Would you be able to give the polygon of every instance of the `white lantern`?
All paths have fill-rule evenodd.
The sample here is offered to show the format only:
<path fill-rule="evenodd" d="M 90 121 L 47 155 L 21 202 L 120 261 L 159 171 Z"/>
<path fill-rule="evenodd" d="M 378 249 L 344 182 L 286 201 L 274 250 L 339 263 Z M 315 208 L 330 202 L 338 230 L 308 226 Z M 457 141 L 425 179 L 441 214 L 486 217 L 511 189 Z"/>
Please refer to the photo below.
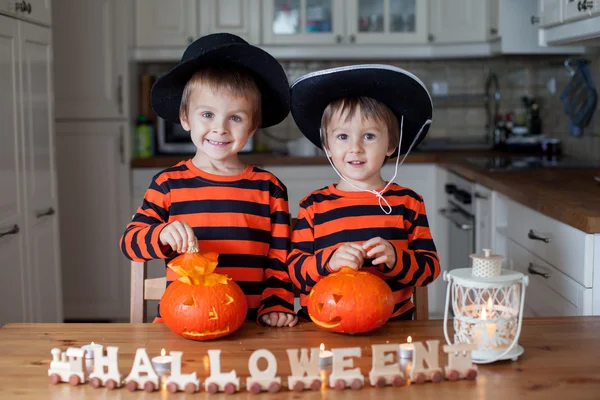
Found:
<path fill-rule="evenodd" d="M 472 352 L 473 363 L 483 364 L 508 359 L 516 360 L 525 351 L 518 343 L 522 322 L 525 288 L 528 284 L 528 276 L 516 271 L 502 269 L 503 256 L 492 255 L 490 249 L 484 249 L 484 254 L 471 254 L 473 267 L 452 270 L 443 274 L 443 279 L 448 281 L 444 321 L 444 333 L 448 344 L 468 343 L 477 345 L 477 349 Z M 450 297 L 454 316 L 454 342 L 449 339 L 447 328 L 449 303 Z"/>

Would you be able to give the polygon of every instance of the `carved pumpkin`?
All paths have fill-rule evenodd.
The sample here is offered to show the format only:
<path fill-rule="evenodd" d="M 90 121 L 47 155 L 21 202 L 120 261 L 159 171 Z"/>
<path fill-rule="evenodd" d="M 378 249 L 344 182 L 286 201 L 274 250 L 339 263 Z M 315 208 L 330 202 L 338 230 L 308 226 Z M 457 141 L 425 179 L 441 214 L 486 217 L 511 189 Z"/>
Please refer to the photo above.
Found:
<path fill-rule="evenodd" d="M 321 328 L 328 331 L 344 333 L 359 333 L 368 332 L 380 327 L 386 323 L 393 313 L 394 303 L 391 289 L 382 279 L 368 272 L 358 271 L 344 267 L 339 271 L 320 280 L 312 289 L 309 295 L 308 306 L 308 313 L 313 322 Z"/>
<path fill-rule="evenodd" d="M 160 310 L 164 323 L 175 333 L 192 340 L 207 340 L 225 336 L 239 329 L 244 322 L 248 308 L 246 297 L 239 286 L 228 275 L 213 273 L 217 265 L 218 253 L 199 253 L 197 247 L 192 247 L 188 252 L 172 260 L 167 266 L 181 276 L 178 280 L 171 283 L 167 288 L 160 301 Z"/>

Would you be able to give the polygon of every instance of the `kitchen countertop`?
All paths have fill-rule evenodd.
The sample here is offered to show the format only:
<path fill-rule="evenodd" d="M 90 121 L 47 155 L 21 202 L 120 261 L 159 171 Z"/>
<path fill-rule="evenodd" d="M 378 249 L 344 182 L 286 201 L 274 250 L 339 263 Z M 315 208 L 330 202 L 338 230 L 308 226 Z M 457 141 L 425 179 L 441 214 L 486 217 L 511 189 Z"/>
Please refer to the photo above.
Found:
<path fill-rule="evenodd" d="M 472 156 L 483 157 L 508 154 L 489 151 L 448 151 L 444 152 L 413 152 L 406 159 L 405 163 L 436 163 L 453 172 L 469 180 L 477 182 L 518 202 L 541 213 L 587 233 L 600 233 L 600 183 L 594 179 L 600 172 L 594 169 L 546 169 L 491 172 L 467 163 L 465 159 Z M 311 157 L 295 157 L 267 154 L 244 154 L 240 156 L 244 163 L 266 166 L 273 165 L 282 166 L 329 165 L 325 156 Z M 134 159 L 131 164 L 132 168 L 167 168 L 190 156 L 162 156 L 148 159 Z M 394 159 L 387 162 L 393 163 Z"/>
<path fill-rule="evenodd" d="M 54 346 L 66 350 L 68 346 L 79 347 L 92 341 L 108 346 L 118 346 L 119 368 L 124 378 L 129 374 L 136 348 L 145 348 L 150 358 L 158 355 L 161 349 L 184 351 L 182 373 L 196 372 L 202 382 L 209 375 L 207 349 L 221 349 L 221 371 L 235 370 L 240 378 L 241 391 L 233 395 L 209 395 L 203 391 L 194 395 L 206 399 L 270 398 L 285 399 L 450 399 L 570 399 L 597 398 L 600 387 L 600 358 L 592 355 L 600 353 L 600 317 L 524 318 L 519 344 L 524 347 L 525 353 L 515 362 L 507 361 L 479 365 L 477 381 L 465 381 L 417 384 L 376 389 L 367 384 L 361 390 L 355 391 L 349 389 L 339 392 L 323 386 L 320 391 L 298 393 L 287 390 L 287 376 L 291 373 L 285 349 L 318 347 L 323 342 L 327 348 L 361 347 L 362 358 L 354 358 L 354 365 L 367 377 L 372 365 L 371 344 L 402 343 L 409 334 L 417 341 L 440 340 L 440 366 L 445 366 L 446 357 L 441 348 L 445 343 L 441 320 L 391 322 L 369 334 L 347 335 L 324 332 L 311 323 L 302 323 L 294 328 L 262 328 L 253 323 L 245 323 L 239 331 L 220 339 L 204 342 L 186 340 L 174 334 L 163 324 L 8 324 L 0 329 L 0 398 L 5 399 L 97 399 L 145 399 L 188 398 L 184 393 L 170 394 L 163 389 L 152 393 L 130 392 L 124 387 L 113 390 L 102 388 L 95 389 L 88 384 L 73 387 L 66 383 L 55 385 L 48 384 L 47 369 L 52 358 L 50 351 Z M 269 349 L 278 361 L 277 375 L 282 378 L 282 391 L 277 394 L 254 395 L 245 389 L 245 379 L 248 375 L 248 359 L 253 351 L 262 348 Z"/>

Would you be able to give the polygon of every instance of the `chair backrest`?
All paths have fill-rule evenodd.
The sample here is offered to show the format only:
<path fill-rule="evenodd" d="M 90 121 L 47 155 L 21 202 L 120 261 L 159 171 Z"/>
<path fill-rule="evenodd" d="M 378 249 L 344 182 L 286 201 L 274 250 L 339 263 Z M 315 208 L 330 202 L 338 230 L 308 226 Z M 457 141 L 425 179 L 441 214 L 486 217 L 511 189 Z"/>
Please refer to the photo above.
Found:
<path fill-rule="evenodd" d="M 130 315 L 130 323 L 141 323 L 146 322 L 146 315 L 145 300 L 160 300 L 166 288 L 166 277 L 155 278 L 147 279 L 147 262 L 137 262 L 131 261 L 131 268 Z M 415 311 L 414 320 L 428 320 L 428 294 L 427 287 L 417 287 L 413 292 L 413 301 L 415 305 Z M 296 222 L 296 218 L 292 218 L 291 224 L 292 231 Z M 297 297 L 299 291 L 295 290 Z"/>

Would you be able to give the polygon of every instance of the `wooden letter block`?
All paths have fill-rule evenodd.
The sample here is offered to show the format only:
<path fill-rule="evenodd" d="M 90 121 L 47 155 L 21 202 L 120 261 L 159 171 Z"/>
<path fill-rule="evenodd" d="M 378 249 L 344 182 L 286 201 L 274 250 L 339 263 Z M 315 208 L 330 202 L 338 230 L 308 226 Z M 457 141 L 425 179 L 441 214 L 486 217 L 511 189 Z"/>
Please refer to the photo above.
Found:
<path fill-rule="evenodd" d="M 190 374 L 181 374 L 181 361 L 183 352 L 177 351 L 170 351 L 170 355 L 172 359 L 171 368 L 171 375 L 166 380 L 166 388 L 170 393 L 174 393 L 178 391 L 184 391 L 190 394 L 199 390 L 200 382 L 195 371 Z"/>
<path fill-rule="evenodd" d="M 292 375 L 288 377 L 288 389 L 299 392 L 305 389 L 318 390 L 321 388 L 321 379 L 319 371 L 319 348 L 310 348 L 310 358 L 308 354 L 308 349 L 304 348 L 300 350 L 300 357 L 298 357 L 299 349 L 287 349 L 288 358 Z"/>
<path fill-rule="evenodd" d="M 62 382 L 68 382 L 72 385 L 76 386 L 86 381 L 86 372 L 84 365 L 85 350 L 78 348 L 68 348 L 66 352 L 62 352 L 59 348 L 53 348 L 51 352 L 53 359 L 48 370 L 48 375 L 50 383 L 55 384 Z"/>
<path fill-rule="evenodd" d="M 443 351 L 448 354 L 448 366 L 445 367 L 445 373 L 446 379 L 453 381 L 460 379 L 467 379 L 472 380 L 476 378 L 477 374 L 477 367 L 472 363 L 471 352 L 477 348 L 477 344 L 456 344 L 452 345 L 443 345 Z"/>
<path fill-rule="evenodd" d="M 132 368 L 130 373 L 125 380 L 128 391 L 143 390 L 147 392 L 151 392 L 159 388 L 159 378 L 153 367 L 145 349 L 146 348 L 138 348 L 134 359 Z"/>
<path fill-rule="evenodd" d="M 369 374 L 369 380 L 372 386 L 381 387 L 388 385 L 399 386 L 403 385 L 405 382 L 403 373 L 400 368 L 399 361 L 397 358 L 398 352 L 398 344 L 380 344 L 378 345 L 372 345 L 372 369 Z"/>
<path fill-rule="evenodd" d="M 232 394 L 239 390 L 239 382 L 240 380 L 237 376 L 235 370 L 225 373 L 221 372 L 220 359 L 221 349 L 212 349 L 208 351 L 211 375 L 205 380 L 204 384 L 207 391 L 212 394 L 222 391 L 228 394 Z"/>
<path fill-rule="evenodd" d="M 102 386 L 104 386 L 111 390 L 121 386 L 122 376 L 119 371 L 118 362 L 118 347 L 109 346 L 105 349 L 107 354 L 105 357 L 103 348 L 94 348 L 94 370 L 89 377 L 91 386 L 95 388 Z"/>
<path fill-rule="evenodd" d="M 436 383 L 440 382 L 443 378 L 442 372 L 439 366 L 439 340 L 427 341 L 428 349 L 426 349 L 421 342 L 414 343 L 412 367 L 410 378 L 412 383 L 423 383 L 426 381 L 431 381 Z M 427 368 L 423 365 L 427 363 Z"/>
<path fill-rule="evenodd" d="M 333 356 L 332 361 L 333 366 L 331 375 L 329 376 L 330 387 L 340 390 L 350 387 L 354 390 L 361 389 L 364 383 L 364 378 L 359 368 L 353 368 L 353 359 L 344 357 L 361 357 L 361 351 L 360 347 L 355 347 L 353 348 L 342 348 L 332 349 Z"/>
<path fill-rule="evenodd" d="M 250 374 L 246 381 L 246 388 L 253 393 L 257 394 L 262 391 L 268 391 L 272 393 L 275 393 L 279 391 L 281 387 L 281 377 L 276 377 L 277 369 L 277 361 L 273 353 L 265 349 L 258 349 L 252 353 L 249 359 L 248 366 Z M 261 371 L 258 366 L 258 362 L 262 357 L 267 361 L 267 365 L 266 369 Z"/>

